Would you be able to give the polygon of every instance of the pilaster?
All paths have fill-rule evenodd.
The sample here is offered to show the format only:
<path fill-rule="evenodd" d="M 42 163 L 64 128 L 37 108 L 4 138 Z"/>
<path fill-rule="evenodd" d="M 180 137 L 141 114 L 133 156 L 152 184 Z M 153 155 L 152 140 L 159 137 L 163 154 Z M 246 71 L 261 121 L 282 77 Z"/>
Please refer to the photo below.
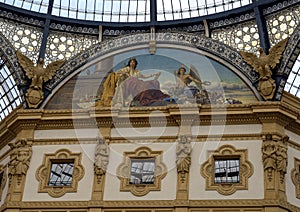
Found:
<path fill-rule="evenodd" d="M 103 200 L 104 189 L 106 172 L 107 167 L 109 160 L 109 150 L 108 141 L 102 138 L 98 137 L 97 139 L 98 143 L 96 147 L 95 153 L 94 164 L 94 179 L 92 196 L 92 200 Z"/>
<path fill-rule="evenodd" d="M 263 136 L 262 155 L 264 171 L 264 181 L 265 199 L 282 200 L 286 201 L 286 194 L 285 177 L 287 170 L 287 143 L 288 137 L 283 135 L 282 136 L 274 134 L 265 134 Z"/>
<path fill-rule="evenodd" d="M 26 174 L 29 167 L 30 161 L 32 154 L 32 140 L 30 140 L 26 138 L 23 138 L 18 140 L 14 143 L 10 143 L 9 145 L 11 149 L 10 158 L 10 160 L 8 166 L 8 172 L 9 184 L 8 193 L 6 198 L 6 202 L 12 201 L 13 202 L 17 202 L 22 201 L 23 193 L 26 180 Z"/>

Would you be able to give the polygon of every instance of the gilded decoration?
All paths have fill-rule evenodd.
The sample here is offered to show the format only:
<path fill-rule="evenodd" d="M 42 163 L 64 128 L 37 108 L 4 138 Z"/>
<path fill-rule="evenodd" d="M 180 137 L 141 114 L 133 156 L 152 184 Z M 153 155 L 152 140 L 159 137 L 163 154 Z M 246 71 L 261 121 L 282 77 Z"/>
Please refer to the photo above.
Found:
<path fill-rule="evenodd" d="M 34 66 L 34 63 L 29 58 L 24 55 L 19 51 L 17 51 L 16 54 L 18 58 L 18 61 L 26 73 L 26 76 L 32 80 L 28 90 L 27 89 L 26 98 L 27 103 L 30 108 L 37 108 L 44 98 L 44 95 L 42 90 L 43 88 L 43 82 L 45 82 L 51 79 L 57 70 L 62 66 L 65 61 L 63 60 L 56 61 L 51 63 L 45 68 L 43 67 L 44 63 L 44 59 L 40 58 L 39 59 L 36 66 Z"/>
<path fill-rule="evenodd" d="M 176 153 L 176 157 L 177 171 L 180 176 L 180 179 L 182 183 L 186 181 L 187 180 L 185 176 L 186 173 L 189 173 L 189 171 L 191 163 L 191 154 L 192 150 L 191 141 L 191 137 L 189 136 L 181 135 L 177 140 Z"/>
<path fill-rule="evenodd" d="M 61 197 L 62 196 L 67 193 L 76 192 L 78 187 L 78 182 L 83 178 L 84 174 L 84 168 L 82 164 L 81 163 L 82 154 L 80 153 L 72 153 L 70 150 L 66 149 L 61 149 L 54 152 L 56 153 L 50 154 L 45 154 L 44 157 L 42 164 L 37 170 L 36 173 L 36 178 L 39 182 L 38 192 L 43 193 L 47 193 L 51 196 L 55 198 Z M 72 177 L 72 181 L 70 186 L 49 186 L 48 182 L 49 182 L 50 173 L 51 169 L 52 163 L 63 163 L 66 162 L 73 162 L 74 164 Z"/>
<path fill-rule="evenodd" d="M 98 137 L 97 139 L 98 143 L 96 147 L 95 155 L 94 170 L 96 177 L 97 175 L 97 180 L 99 184 L 101 181 L 102 176 L 105 175 L 108 163 L 109 163 L 109 151 L 110 153 L 109 147 L 105 140 L 105 139 Z"/>
<path fill-rule="evenodd" d="M 151 191 L 161 191 L 161 183 L 162 179 L 166 176 L 167 172 L 167 167 L 162 161 L 162 151 L 153 151 L 147 147 L 141 147 L 132 152 L 124 152 L 123 162 L 118 166 L 117 171 L 117 175 L 120 180 L 120 192 L 130 192 L 136 196 L 143 196 L 147 194 Z M 155 160 L 154 179 L 153 183 L 147 184 L 130 184 L 131 164 L 131 159 L 150 159 L 152 158 L 156 159 Z"/>
<path fill-rule="evenodd" d="M 292 181 L 295 187 L 295 190 L 296 196 L 299 200 L 300 198 L 300 159 L 298 158 L 294 158 L 294 167 L 291 171 L 291 175 Z"/>
<path fill-rule="evenodd" d="M 281 57 L 286 45 L 288 38 L 286 38 L 275 45 L 269 50 L 269 54 L 266 54 L 262 48 L 259 48 L 259 50 L 260 54 L 258 58 L 254 53 L 246 52 L 241 51 L 240 53 L 245 61 L 247 63 L 253 67 L 253 68 L 259 75 L 258 90 L 262 97 L 266 100 L 272 100 L 273 97 L 276 89 L 276 85 L 275 81 L 272 77 L 273 73 L 273 71 L 277 65 L 280 61 Z"/>
<path fill-rule="evenodd" d="M 211 153 L 210 154 L 208 160 L 202 165 L 200 170 L 201 174 L 206 180 L 206 190 L 215 190 L 219 193 L 223 195 L 230 195 L 234 193 L 238 190 L 248 190 L 248 180 L 252 175 L 254 171 L 253 165 L 248 160 L 248 149 L 237 149 L 230 145 L 223 145 L 217 150 Z M 216 158 L 229 159 L 234 159 L 238 158 L 240 163 L 239 174 L 239 183 L 215 183 L 215 177 L 213 173 L 215 169 L 214 162 Z"/>
<path fill-rule="evenodd" d="M 1 177 L 0 186 L 0 202 L 2 198 L 2 194 L 4 189 L 6 185 L 7 179 L 7 166 L 1 165 L 0 166 L 0 173 Z"/>

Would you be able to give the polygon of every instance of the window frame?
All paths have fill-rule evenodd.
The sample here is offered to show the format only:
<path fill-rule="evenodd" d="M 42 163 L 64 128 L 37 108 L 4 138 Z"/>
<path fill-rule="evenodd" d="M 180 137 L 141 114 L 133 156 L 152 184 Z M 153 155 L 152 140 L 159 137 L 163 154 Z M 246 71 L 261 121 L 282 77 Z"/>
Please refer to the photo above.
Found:
<path fill-rule="evenodd" d="M 136 196 L 143 196 L 147 194 L 151 191 L 161 191 L 161 185 L 162 179 L 166 176 L 167 172 L 167 167 L 162 161 L 162 155 L 163 151 L 153 151 L 147 147 L 138 147 L 135 151 L 131 152 L 123 152 L 123 161 L 117 168 L 116 172 L 118 177 L 120 181 L 120 192 L 130 192 Z M 154 182 L 150 184 L 130 184 L 131 168 L 131 159 L 148 159 L 153 157 L 155 161 L 154 176 Z"/>
<path fill-rule="evenodd" d="M 223 195 L 230 195 L 234 193 L 238 190 L 248 190 L 248 180 L 252 175 L 254 171 L 253 165 L 248 160 L 248 149 L 237 149 L 233 146 L 229 145 L 223 145 L 216 150 L 212 152 L 208 152 L 208 158 L 201 166 L 200 173 L 205 179 L 206 186 L 205 190 L 214 190 Z M 237 183 L 215 183 L 215 174 L 211 171 L 215 172 L 215 159 L 220 159 L 220 158 L 229 160 L 239 158 L 240 163 L 239 166 L 240 171 L 239 173 L 240 177 L 240 181 Z"/>
<path fill-rule="evenodd" d="M 66 149 L 60 149 L 53 153 L 45 154 L 43 160 L 42 165 L 37 169 L 36 174 L 36 178 L 39 182 L 38 192 L 41 193 L 47 193 L 51 196 L 57 198 L 69 193 L 73 192 L 73 193 L 77 192 L 78 184 L 79 181 L 83 178 L 85 171 L 83 166 L 81 163 L 82 154 L 81 152 L 77 153 L 72 153 L 70 150 Z M 48 185 L 52 164 L 53 162 L 58 163 L 62 163 L 66 161 L 74 161 L 73 173 L 72 182 L 70 186 L 66 186 L 62 185 L 54 186 Z"/>

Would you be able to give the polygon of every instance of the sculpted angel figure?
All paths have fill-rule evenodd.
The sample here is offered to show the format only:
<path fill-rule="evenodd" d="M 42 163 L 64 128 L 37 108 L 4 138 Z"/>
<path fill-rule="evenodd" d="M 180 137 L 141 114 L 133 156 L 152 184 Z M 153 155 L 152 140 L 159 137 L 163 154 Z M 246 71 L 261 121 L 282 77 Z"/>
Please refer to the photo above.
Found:
<path fill-rule="evenodd" d="M 34 64 L 29 58 L 24 55 L 19 51 L 16 52 L 18 59 L 18 61 L 24 70 L 26 74 L 27 77 L 32 80 L 30 87 L 31 88 L 38 90 L 36 89 L 42 89 L 43 83 L 51 79 L 56 71 L 62 66 L 65 61 L 66 60 L 59 60 L 51 63 L 46 66 L 46 68 L 43 67 L 44 61 L 42 58 L 39 58 L 36 67 Z"/>
<path fill-rule="evenodd" d="M 275 45 L 269 50 L 269 54 L 266 54 L 262 48 L 259 48 L 259 52 L 260 54 L 258 58 L 254 53 L 241 51 L 240 53 L 245 61 L 247 63 L 252 66 L 255 71 L 260 74 L 260 79 L 266 79 L 271 78 L 272 74 L 272 71 L 280 61 L 281 57 L 286 45 L 288 38 L 286 38 Z"/>

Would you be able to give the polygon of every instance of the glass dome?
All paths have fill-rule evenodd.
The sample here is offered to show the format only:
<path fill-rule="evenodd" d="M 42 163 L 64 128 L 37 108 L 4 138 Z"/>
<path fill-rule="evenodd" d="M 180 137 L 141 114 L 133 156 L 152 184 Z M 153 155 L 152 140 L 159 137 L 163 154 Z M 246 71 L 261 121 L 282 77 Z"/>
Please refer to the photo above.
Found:
<path fill-rule="evenodd" d="M 154 0 L 156 1 L 148 0 L 0 0 L 0 2 L 24 9 L 45 14 L 48 13 L 48 6 L 50 5 L 49 11 L 54 16 L 64 17 L 74 19 L 95 21 L 108 22 L 151 22 L 152 7 L 156 16 L 155 20 L 160 21 L 165 21 L 183 19 L 196 17 L 213 14 L 230 10 L 236 8 L 251 4 L 253 0 L 171 0 Z"/>
<path fill-rule="evenodd" d="M 0 120 L 2 120 L 14 109 L 19 105 L 21 104 L 22 100 L 20 97 L 20 95 L 15 82 L 10 72 L 7 67 L 7 66 L 4 65 L 4 61 L 0 58 L 0 111 L 1 109 L 0 116 Z"/>
<path fill-rule="evenodd" d="M 292 70 L 289 75 L 288 79 L 285 86 L 285 90 L 293 95 L 294 95 L 300 98 L 300 54 L 299 54 L 295 63 L 293 66 Z"/>

